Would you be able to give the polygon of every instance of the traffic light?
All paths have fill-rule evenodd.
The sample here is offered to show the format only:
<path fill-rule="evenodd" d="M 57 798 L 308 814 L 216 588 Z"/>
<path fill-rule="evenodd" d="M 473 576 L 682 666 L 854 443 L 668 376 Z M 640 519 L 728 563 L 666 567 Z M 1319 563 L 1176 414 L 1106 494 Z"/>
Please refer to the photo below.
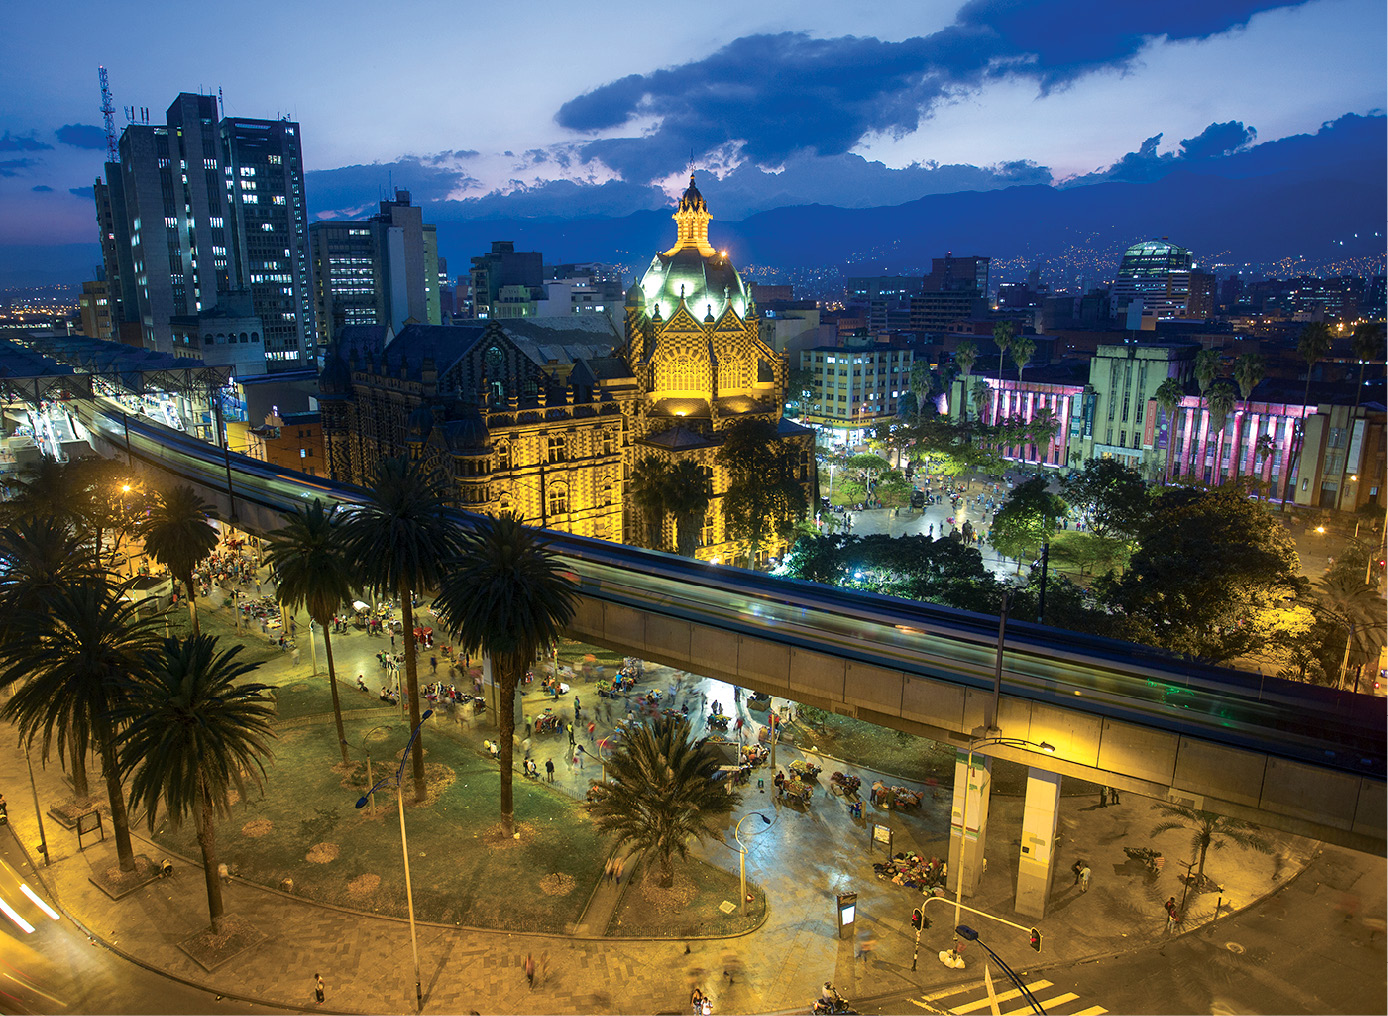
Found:
<path fill-rule="evenodd" d="M 1032 928 L 1030 932 L 1030 944 L 1033 949 L 1039 953 L 1042 947 L 1042 936 L 1039 928 Z"/>
<path fill-rule="evenodd" d="M 915 929 L 919 930 L 922 926 L 923 916 L 921 908 L 913 908 L 911 916 L 911 926 Z"/>

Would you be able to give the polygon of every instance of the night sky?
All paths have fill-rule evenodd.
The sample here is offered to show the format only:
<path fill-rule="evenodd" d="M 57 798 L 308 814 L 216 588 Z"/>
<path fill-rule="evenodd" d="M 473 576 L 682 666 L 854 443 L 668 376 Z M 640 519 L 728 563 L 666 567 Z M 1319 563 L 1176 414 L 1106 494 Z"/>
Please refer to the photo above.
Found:
<path fill-rule="evenodd" d="M 719 218 L 735 218 L 779 205 L 814 202 L 861 207 L 899 203 L 927 194 L 1035 183 L 1066 185 L 1163 172 L 1165 167 L 1316 129 L 1346 114 L 1381 114 L 1387 105 L 1383 0 L 1174 0 L 1160 4 L 1105 0 L 990 0 L 910 2 L 607 3 L 405 4 L 243 2 L 213 9 L 151 0 L 7 5 L 0 91 L 0 248 L 95 241 L 90 186 L 104 159 L 96 67 L 108 66 L 120 127 L 123 106 L 147 106 L 155 123 L 179 90 L 224 92 L 227 115 L 296 118 L 301 124 L 313 216 L 342 217 L 372 208 L 388 184 L 409 186 L 435 222 L 498 215 L 616 215 L 660 205 L 682 188 L 692 150 L 695 168 L 721 176 Z"/>

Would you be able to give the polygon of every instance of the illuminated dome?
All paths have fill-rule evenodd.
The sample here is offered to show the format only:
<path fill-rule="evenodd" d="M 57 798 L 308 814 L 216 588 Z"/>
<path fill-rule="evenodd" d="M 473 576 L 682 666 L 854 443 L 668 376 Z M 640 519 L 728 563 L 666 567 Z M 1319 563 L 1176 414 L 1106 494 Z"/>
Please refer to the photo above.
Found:
<path fill-rule="evenodd" d="M 682 197 L 673 216 L 678 225 L 678 237 L 674 247 L 655 256 L 639 284 L 647 315 L 669 320 L 678 309 L 682 298 L 697 321 L 706 321 L 709 315 L 718 320 L 730 306 L 739 318 L 745 318 L 750 298 L 737 271 L 724 253 L 716 250 L 708 240 L 708 223 L 711 217 L 691 174 L 689 187 Z"/>

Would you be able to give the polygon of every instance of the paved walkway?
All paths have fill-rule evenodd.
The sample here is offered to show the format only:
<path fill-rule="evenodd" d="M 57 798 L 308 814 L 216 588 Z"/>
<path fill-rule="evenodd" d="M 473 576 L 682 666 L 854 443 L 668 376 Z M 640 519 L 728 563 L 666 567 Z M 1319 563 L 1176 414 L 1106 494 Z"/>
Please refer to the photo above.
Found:
<path fill-rule="evenodd" d="M 945 968 L 934 955 L 949 944 L 951 921 L 943 902 L 928 907 L 935 926 L 923 934 L 918 969 L 912 972 L 910 913 L 920 894 L 874 877 L 868 819 L 891 826 L 897 849 L 942 856 L 948 847 L 948 791 L 916 812 L 878 809 L 864 801 L 864 819 L 853 819 L 844 800 L 829 792 L 828 774 L 838 768 L 871 783 L 872 771 L 818 758 L 825 770 L 809 807 L 782 804 L 774 797 L 767 768 L 764 792 L 753 782 L 732 821 L 755 809 L 773 821 L 743 823 L 749 878 L 766 892 L 769 914 L 762 927 L 738 939 L 660 941 L 600 938 L 617 900 L 615 887 L 598 886 L 577 938 L 423 924 L 418 934 L 426 1012 L 683 1012 L 695 984 L 714 996 L 716 1012 L 803 1010 L 826 978 L 850 999 L 950 984 L 976 973 Z M 64 911 L 99 940 L 149 966 L 225 994 L 283 1007 L 312 1007 L 313 974 L 324 973 L 328 1009 L 408 1013 L 414 1006 L 411 950 L 406 922 L 318 905 L 234 880 L 226 889 L 227 909 L 267 931 L 268 940 L 209 973 L 192 963 L 176 943 L 204 927 L 202 874 L 188 858 L 175 860 L 176 874 L 114 903 L 88 881 L 93 870 L 115 863 L 111 837 L 78 850 L 75 835 L 46 820 L 52 865 L 39 871 Z M 1058 869 L 1045 920 L 1035 923 L 1012 912 L 1021 812 L 1021 800 L 994 796 L 990 813 L 990 862 L 970 906 L 1045 930 L 1045 953 L 1033 955 L 1018 931 L 990 925 L 988 942 L 1020 969 L 1160 945 L 1167 935 L 1162 900 L 1181 893 L 1175 859 L 1187 855 L 1189 836 L 1177 830 L 1153 841 L 1150 832 L 1159 817 L 1154 803 L 1127 795 L 1118 807 L 1100 808 L 1094 798 L 1065 797 L 1061 806 Z M 1225 903 L 1241 909 L 1293 877 L 1317 846 L 1299 838 L 1280 837 L 1274 857 L 1229 848 L 1211 854 L 1207 871 L 1226 886 Z M 6 738 L 0 752 L 0 786 L 8 791 L 10 823 L 31 854 L 39 837 L 23 754 Z M 345 695 L 355 695 L 355 673 L 366 673 L 374 696 L 380 669 L 373 656 L 384 641 L 356 633 L 334 640 Z M 855 959 L 855 941 L 835 937 L 834 894 L 848 889 L 859 892 L 859 927 L 879 940 L 870 960 Z M 556 757 L 556 791 L 581 796 L 598 773 L 590 760 L 582 771 L 562 761 L 568 737 L 536 740 L 535 758 Z M 45 810 L 72 793 L 60 770 L 35 768 L 39 796 Z M 272 684 L 305 679 L 310 669 L 306 651 L 297 667 L 286 653 L 257 674 Z M 1171 861 L 1158 877 L 1126 860 L 1123 845 L 1156 845 Z M 687 679 L 683 701 L 702 695 L 733 705 L 733 689 L 718 681 Z M 736 872 L 736 849 L 713 841 L 694 848 L 694 855 Z M 1205 893 L 1187 904 L 1187 930 L 1212 917 L 1216 898 Z M 1094 881 L 1088 894 L 1074 888 L 1068 866 L 1079 856 L 1090 862 Z M 480 719 L 453 731 L 479 743 L 494 731 Z M 668 687 L 677 674 L 653 667 L 640 687 Z M 522 964 L 531 953 L 541 969 L 534 991 L 527 988 Z M 742 701 L 736 707 L 752 737 L 764 713 L 749 713 Z M 783 769 L 804 753 L 781 745 L 776 762 Z M 591 684 L 574 685 L 586 705 L 600 702 Z M 157 860 L 168 852 L 139 839 L 137 849 Z M 539 696 L 531 693 L 524 708 L 532 716 Z M 571 715 L 573 693 L 559 701 Z"/>

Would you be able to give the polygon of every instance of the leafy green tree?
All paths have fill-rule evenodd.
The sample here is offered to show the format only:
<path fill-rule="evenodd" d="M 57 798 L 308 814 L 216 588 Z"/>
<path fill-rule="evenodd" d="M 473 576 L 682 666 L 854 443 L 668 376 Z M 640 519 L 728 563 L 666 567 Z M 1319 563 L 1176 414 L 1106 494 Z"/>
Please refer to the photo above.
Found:
<path fill-rule="evenodd" d="M 992 525 L 990 541 L 1002 553 L 1019 559 L 1019 573 L 1021 559 L 1038 553 L 1041 545 L 1055 533 L 1066 513 L 1066 504 L 1061 498 L 1048 490 L 1048 480 L 1044 477 L 1035 477 L 1016 486 L 996 514 Z"/>
<path fill-rule="evenodd" d="M 304 608 L 322 632 L 334 715 L 343 765 L 349 763 L 331 639 L 332 619 L 341 605 L 352 598 L 351 572 L 346 555 L 346 526 L 336 506 L 324 512 L 322 502 L 315 498 L 311 505 L 303 506 L 289 517 L 284 527 L 269 534 L 266 557 L 276 583 L 276 596 L 279 603 L 291 612 Z"/>
<path fill-rule="evenodd" d="M 1086 462 L 1082 470 L 1071 474 L 1061 482 L 1061 494 L 1067 504 L 1078 512 L 1089 530 L 1102 537 L 1131 537 L 1145 518 L 1150 506 L 1147 487 L 1139 472 L 1114 459 L 1091 459 Z"/>
<path fill-rule="evenodd" d="M 993 332 L 994 341 L 998 348 L 999 353 L 998 366 L 998 378 L 1000 387 L 1002 381 L 1004 356 L 1011 346 L 1015 332 L 1013 324 L 1005 321 L 995 324 Z M 995 414 L 994 424 L 999 423 L 999 414 Z M 1001 403 L 1000 398 L 997 402 L 999 408 Z"/>
<path fill-rule="evenodd" d="M 909 505 L 914 487 L 899 470 L 890 470 L 879 480 L 876 489 L 876 497 L 885 508 L 900 508 Z"/>
<path fill-rule="evenodd" d="M 663 532 L 671 483 L 669 462 L 659 456 L 645 455 L 636 464 L 627 485 L 627 493 L 642 522 L 643 532 L 643 545 L 649 549 L 660 550 L 666 549 Z"/>
<path fill-rule="evenodd" d="M 157 494 L 140 528 L 146 552 L 165 568 L 185 587 L 194 636 L 200 634 L 196 606 L 196 590 L 192 575 L 198 564 L 208 557 L 219 541 L 217 532 L 208 520 L 209 507 L 190 486 L 178 485 Z"/>
<path fill-rule="evenodd" d="M 1259 827 L 1245 821 L 1211 812 L 1172 804 L 1161 804 L 1158 812 L 1167 817 L 1153 828 L 1151 835 L 1156 836 L 1171 830 L 1181 829 L 1189 832 L 1192 857 L 1198 862 L 1195 880 L 1197 886 L 1203 881 L 1207 853 L 1211 849 L 1220 850 L 1230 843 L 1265 854 L 1272 854 L 1273 846 L 1261 833 Z"/>
<path fill-rule="evenodd" d="M 787 373 L 786 409 L 789 414 L 797 417 L 805 415 L 813 401 L 813 384 L 815 375 L 812 369 L 798 366 L 789 366 Z"/>
<path fill-rule="evenodd" d="M 851 456 L 846 462 L 846 469 L 855 472 L 866 487 L 871 488 L 874 480 L 878 475 L 884 474 L 891 469 L 890 463 L 883 457 L 873 454 L 864 453 Z"/>
<path fill-rule="evenodd" d="M 224 909 L 217 859 L 215 819 L 230 817 L 232 789 L 245 799 L 247 778 L 257 788 L 263 784 L 264 760 L 271 756 L 272 722 L 275 708 L 267 686 L 241 680 L 258 665 L 235 661 L 241 646 L 218 652 L 216 637 L 196 636 L 186 639 L 168 638 L 149 674 L 129 684 L 128 695 L 117 714 L 127 726 L 120 748 L 121 770 L 130 773 L 131 800 L 144 808 L 151 834 L 156 828 L 161 803 L 175 828 L 192 814 L 202 857 L 211 931 L 221 934 Z"/>
<path fill-rule="evenodd" d="M 506 836 L 514 832 L 513 777 L 513 745 L 515 738 L 515 690 L 543 647 L 556 643 L 576 610 L 576 595 L 540 531 L 525 527 L 512 513 L 481 522 L 464 537 L 460 555 L 448 563 L 436 605 L 441 619 L 468 652 L 489 655 L 498 681 L 498 703 L 501 821 Z"/>
<path fill-rule="evenodd" d="M 457 557 L 462 545 L 460 534 L 446 516 L 447 506 L 440 484 L 418 464 L 402 457 L 381 460 L 373 486 L 367 490 L 366 500 L 348 514 L 346 525 L 346 558 L 359 582 L 375 595 L 398 596 L 401 604 L 407 690 L 412 729 L 418 727 L 421 719 L 414 618 L 414 595 L 438 587 L 443 576 L 442 563 Z M 426 797 L 422 736 L 412 756 L 412 773 L 416 800 L 422 803 Z"/>
<path fill-rule="evenodd" d="M 1169 421 L 1167 425 L 1167 448 L 1166 469 L 1163 475 L 1163 484 L 1169 480 L 1171 473 L 1171 463 L 1176 442 L 1175 414 L 1184 397 L 1183 387 L 1176 378 L 1168 377 L 1159 385 L 1154 394 L 1155 399 Z"/>
<path fill-rule="evenodd" d="M 599 830 L 613 836 L 617 846 L 627 845 L 654 858 L 658 866 L 660 886 L 673 886 L 675 857 L 686 858 L 690 841 L 719 837 L 719 829 L 742 799 L 740 794 L 727 792 L 725 786 L 712 780 L 722 761 L 708 744 L 693 741 L 687 719 L 664 718 L 636 727 L 619 744 L 607 764 L 608 782 L 595 784 L 591 812 Z"/>
<path fill-rule="evenodd" d="M 1108 584 L 1102 593 L 1110 607 L 1121 615 L 1132 639 L 1219 663 L 1258 649 L 1275 629 L 1280 601 L 1299 590 L 1299 562 L 1290 536 L 1284 527 L 1233 485 L 1205 489 L 1194 487 L 1173 488 L 1154 500 L 1151 513 L 1137 530 L 1138 547 L 1122 580 Z"/>
<path fill-rule="evenodd" d="M 759 550 L 774 538 L 789 542 L 797 522 L 806 516 L 808 501 L 800 475 L 799 449 L 778 441 L 776 423 L 756 417 L 738 421 L 724 430 L 724 444 L 717 454 L 717 460 L 729 473 L 729 483 L 723 497 L 724 524 L 729 538 L 746 546 L 748 566 L 754 567 Z"/>
<path fill-rule="evenodd" d="M 0 687 L 15 689 L 0 715 L 17 723 L 21 742 L 31 746 L 40 736 L 44 761 L 55 747 L 60 759 L 73 760 L 95 747 L 102 761 L 120 870 L 135 870 L 117 749 L 121 727 L 118 715 L 129 682 L 146 676 L 160 644 L 154 628 L 163 618 L 137 616 L 136 606 L 125 596 L 128 585 L 114 585 L 100 571 L 66 584 L 45 596 L 40 608 L 17 611 L 9 620 L 8 637 L 0 642 Z"/>
<path fill-rule="evenodd" d="M 712 485 L 708 472 L 695 461 L 684 459 L 675 463 L 669 470 L 666 507 L 675 518 L 676 552 L 681 556 L 693 558 L 698 548 L 700 535 L 712 496 Z"/>

